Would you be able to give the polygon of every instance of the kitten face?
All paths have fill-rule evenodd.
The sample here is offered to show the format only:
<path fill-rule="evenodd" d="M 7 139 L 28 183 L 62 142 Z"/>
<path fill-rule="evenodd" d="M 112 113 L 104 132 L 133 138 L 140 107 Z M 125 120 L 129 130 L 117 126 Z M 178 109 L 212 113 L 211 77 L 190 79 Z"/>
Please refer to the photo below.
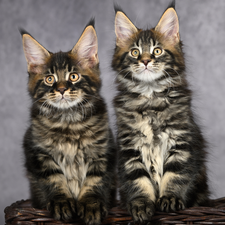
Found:
<path fill-rule="evenodd" d="M 124 60 L 124 65 L 127 65 L 127 69 L 130 70 L 135 78 L 142 81 L 151 82 L 163 75 L 163 72 L 166 67 L 166 59 L 170 62 L 170 58 L 166 51 L 165 51 L 160 43 L 153 38 L 153 33 L 150 31 L 141 31 L 136 39 L 127 49 L 127 54 Z"/>
<path fill-rule="evenodd" d="M 158 24 L 154 29 L 148 30 L 142 30 L 135 27 L 125 14 L 120 11 L 116 12 L 115 25 L 115 30 L 117 38 L 116 48 L 112 64 L 113 68 L 119 72 L 123 71 L 124 77 L 122 78 L 133 79 L 145 82 L 153 82 L 164 78 L 162 77 L 171 78 L 169 70 L 172 70 L 176 72 L 177 69 L 175 61 L 184 64 L 184 61 L 179 38 L 179 30 L 178 19 L 175 11 L 173 8 L 169 8 L 163 15 Z"/>
<path fill-rule="evenodd" d="M 48 87 L 48 91 L 46 93 L 45 89 L 47 88 L 43 88 L 44 99 L 48 99 L 47 100 L 51 106 L 52 105 L 57 108 L 69 108 L 75 106 L 80 102 L 81 102 L 84 97 L 85 94 L 82 88 L 79 88 L 81 80 L 83 77 L 82 76 L 74 66 L 69 70 L 69 65 L 71 65 L 70 63 L 66 64 L 64 61 L 63 65 L 67 65 L 61 68 L 57 68 L 57 65 L 53 66 L 50 70 L 49 68 L 46 75 L 43 79 L 43 85 Z M 41 92 L 41 87 L 40 90 Z"/>
<path fill-rule="evenodd" d="M 28 65 L 29 78 L 28 89 L 35 102 L 38 102 L 44 106 L 51 108 L 66 109 L 75 107 L 83 102 L 88 100 L 99 91 L 100 84 L 99 71 L 99 63 L 97 53 L 97 37 L 93 26 L 87 26 L 77 43 L 71 51 L 54 53 L 49 52 L 28 34 L 23 34 L 23 42 L 24 50 Z"/>
<path fill-rule="evenodd" d="M 30 76 L 30 80 L 29 85 L 33 95 L 34 99 L 41 99 L 38 101 L 42 102 L 46 101 L 46 103 L 57 108 L 65 109 L 73 107 L 82 102 L 85 98 L 89 99 L 90 95 L 94 95 L 98 90 L 100 84 L 99 75 L 96 71 L 92 71 L 88 68 L 83 68 L 79 63 L 73 56 L 68 53 L 59 52 L 59 53 L 54 54 L 49 58 L 47 63 L 41 74 L 34 74 Z M 32 84 L 32 80 L 37 79 L 34 86 Z"/>

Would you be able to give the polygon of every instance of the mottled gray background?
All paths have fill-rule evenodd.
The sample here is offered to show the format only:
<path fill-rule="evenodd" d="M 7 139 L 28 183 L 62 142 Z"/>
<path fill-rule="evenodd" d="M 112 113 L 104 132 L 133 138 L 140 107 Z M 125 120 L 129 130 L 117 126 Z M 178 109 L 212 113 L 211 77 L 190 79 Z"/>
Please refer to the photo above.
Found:
<path fill-rule="evenodd" d="M 108 104 L 112 125 L 114 121 L 113 111 L 111 101 L 115 93 L 113 82 L 116 74 L 111 71 L 110 63 L 115 41 L 114 28 L 114 18 L 113 1 L 103 0 L 0 0 L 0 118 L 1 122 L 0 131 L 0 141 L 1 145 L 0 154 L 0 224 L 4 223 L 4 216 L 3 211 L 5 207 L 18 200 L 29 198 L 29 189 L 23 166 L 23 152 L 21 146 L 23 135 L 28 125 L 29 97 L 26 91 L 27 80 L 26 63 L 22 47 L 21 37 L 18 31 L 18 27 L 22 27 L 28 31 L 42 44 L 51 51 L 68 51 L 74 46 L 85 26 L 93 15 L 96 19 L 96 28 L 99 41 L 99 54 L 103 84 L 102 93 Z M 189 79 L 195 96 L 193 103 L 205 136 L 209 143 L 209 154 L 208 161 L 210 186 L 212 193 L 211 198 L 225 197 L 225 181 L 224 177 L 225 161 L 225 103 L 224 99 L 225 93 L 225 15 L 225 0 L 177 0 L 176 7 L 180 22 L 180 32 L 186 54 Z M 133 22 L 139 27 L 155 26 L 171 0 L 118 0 L 118 2 Z"/>

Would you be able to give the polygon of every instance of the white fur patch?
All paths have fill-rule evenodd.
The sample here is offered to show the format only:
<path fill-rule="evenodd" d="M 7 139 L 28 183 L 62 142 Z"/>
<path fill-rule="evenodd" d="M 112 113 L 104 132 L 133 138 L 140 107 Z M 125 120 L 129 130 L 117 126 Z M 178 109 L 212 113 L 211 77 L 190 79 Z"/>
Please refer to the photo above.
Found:
<path fill-rule="evenodd" d="M 164 75 L 163 72 L 158 72 L 156 73 L 149 70 L 147 70 L 143 68 L 143 72 L 139 73 L 135 73 L 133 74 L 135 78 L 141 81 L 148 82 L 152 82 L 159 78 L 160 77 Z"/>
<path fill-rule="evenodd" d="M 78 105 L 81 101 L 82 103 L 82 98 L 79 97 L 75 99 L 72 101 L 69 94 L 65 92 L 63 96 L 59 93 L 58 92 L 55 99 L 53 100 L 55 101 L 49 100 L 48 99 L 48 103 L 53 106 L 57 108 L 66 109 L 68 109 Z"/>

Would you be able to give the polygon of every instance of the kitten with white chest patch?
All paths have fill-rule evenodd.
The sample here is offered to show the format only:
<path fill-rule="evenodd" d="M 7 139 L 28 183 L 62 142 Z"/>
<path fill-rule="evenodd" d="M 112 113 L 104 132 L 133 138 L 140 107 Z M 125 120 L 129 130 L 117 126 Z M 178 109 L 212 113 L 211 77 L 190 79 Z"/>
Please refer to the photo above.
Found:
<path fill-rule="evenodd" d="M 31 195 L 33 206 L 39 208 L 47 208 L 53 215 L 57 219 L 68 220 L 77 214 L 88 224 L 99 224 L 107 214 L 107 211 L 110 206 L 115 194 L 115 183 L 114 179 L 115 171 L 115 151 L 112 134 L 109 126 L 106 106 L 99 92 L 101 86 L 98 55 L 98 46 L 96 33 L 94 27 L 94 21 L 91 21 L 84 30 L 80 38 L 71 51 L 65 52 L 52 53 L 47 50 L 41 45 L 30 35 L 26 32 L 22 31 L 24 52 L 27 60 L 29 77 L 28 88 L 32 101 L 30 125 L 24 137 L 25 165 L 30 183 Z"/>
<path fill-rule="evenodd" d="M 117 139 L 119 147 L 119 177 L 121 200 L 133 217 L 134 221 L 141 223 L 150 219 L 156 209 L 166 212 L 183 209 L 187 207 L 207 204 L 208 190 L 205 160 L 206 159 L 205 142 L 200 130 L 194 119 L 191 107 L 191 93 L 186 78 L 184 57 L 179 32 L 179 24 L 177 14 L 173 4 L 163 14 L 156 27 L 149 30 L 138 29 L 120 9 L 116 9 L 115 23 L 116 45 L 112 63 L 113 69 L 118 72 L 116 80 L 118 93 L 114 100 L 114 104 L 117 117 Z"/>

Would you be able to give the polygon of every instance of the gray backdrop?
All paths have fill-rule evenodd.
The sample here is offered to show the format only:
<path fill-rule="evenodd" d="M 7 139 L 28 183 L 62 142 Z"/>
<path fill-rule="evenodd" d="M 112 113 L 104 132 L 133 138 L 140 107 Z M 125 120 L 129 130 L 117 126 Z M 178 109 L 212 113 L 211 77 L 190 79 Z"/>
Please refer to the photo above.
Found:
<path fill-rule="evenodd" d="M 4 218 L 3 209 L 17 200 L 29 198 L 29 189 L 23 165 L 23 152 L 21 147 L 23 135 L 28 125 L 29 97 L 26 90 L 27 80 L 26 63 L 22 47 L 21 37 L 18 31 L 18 27 L 22 27 L 32 34 L 38 41 L 51 51 L 68 51 L 74 46 L 85 26 L 93 15 L 96 19 L 96 27 L 99 43 L 99 55 L 103 84 L 102 93 L 108 104 L 112 125 L 115 119 L 111 102 L 115 92 L 114 81 L 115 73 L 111 71 L 110 64 L 113 51 L 115 38 L 114 29 L 114 16 L 113 1 L 105 0 L 21 0 L 0 0 L 0 107 L 0 118 L 1 122 L 0 135 L 1 148 L 0 153 L 0 221 L 2 225 Z M 225 76 L 224 72 L 225 60 L 225 0 L 177 0 L 176 7 L 180 22 L 180 32 L 184 45 L 188 70 L 189 81 L 194 92 L 194 107 L 205 136 L 209 143 L 209 153 L 208 162 L 210 186 L 212 193 L 211 198 L 225 197 L 225 181 L 224 177 L 225 161 L 225 119 L 224 115 L 225 109 L 224 97 L 225 93 Z M 118 2 L 133 22 L 139 27 L 155 26 L 164 11 L 171 0 L 118 0 Z"/>

